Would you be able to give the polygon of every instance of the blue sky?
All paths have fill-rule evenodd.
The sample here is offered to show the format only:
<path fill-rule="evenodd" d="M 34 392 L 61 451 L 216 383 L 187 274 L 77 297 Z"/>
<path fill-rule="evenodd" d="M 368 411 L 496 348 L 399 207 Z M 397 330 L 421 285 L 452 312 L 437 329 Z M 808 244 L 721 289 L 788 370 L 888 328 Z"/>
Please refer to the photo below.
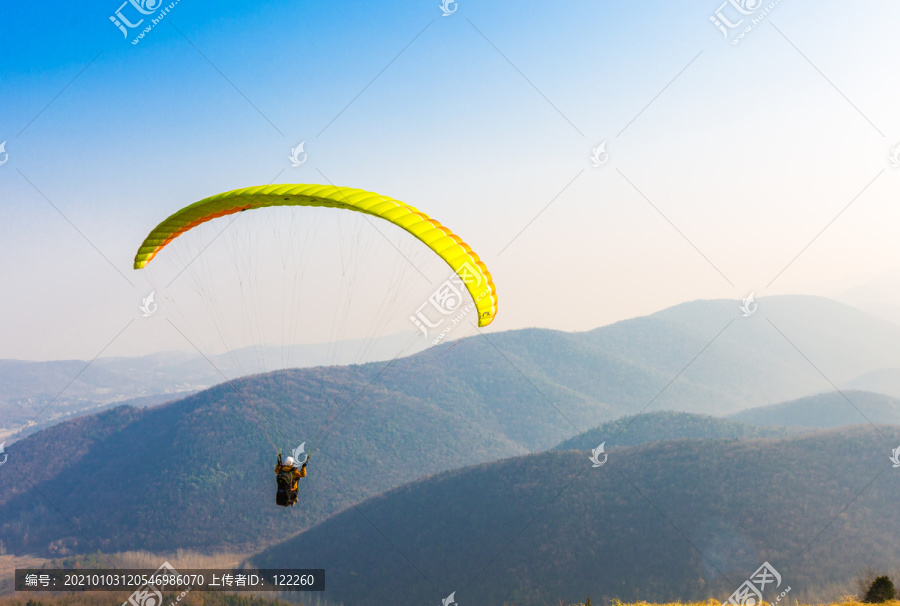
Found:
<path fill-rule="evenodd" d="M 109 20 L 121 2 L 0 4 L 0 33 L 7 51 L 0 72 L 0 136 L 10 157 L 0 169 L 0 198 L 6 218 L 0 225 L 0 265 L 5 295 L 0 302 L 0 358 L 91 358 L 113 339 L 107 355 L 185 348 L 178 336 L 137 320 L 117 339 L 153 285 L 129 267 L 136 247 L 151 228 L 181 206 L 218 192 L 256 184 L 328 181 L 387 194 L 423 209 L 463 236 L 490 266 L 498 286 L 501 310 L 492 330 L 535 326 L 581 331 L 693 299 L 799 292 L 831 296 L 899 266 L 897 176 L 888 155 L 900 141 L 900 90 L 892 63 L 898 8 L 889 2 L 817 3 L 783 0 L 736 46 L 708 21 L 720 3 L 495 3 L 459 1 L 455 14 L 443 18 L 438 2 L 213 2 L 183 0 L 135 46 Z M 590 149 L 607 140 L 608 164 L 592 167 Z M 303 140 L 309 160 L 293 169 L 287 155 Z M 314 343 L 330 336 L 312 325 L 301 339 Z M 397 329 L 408 329 L 408 309 L 397 307 Z M 363 319 L 346 330 L 349 338 L 366 329 Z M 413 301 L 432 285 L 413 285 Z M 433 281 L 442 279 L 439 267 L 428 265 Z"/>

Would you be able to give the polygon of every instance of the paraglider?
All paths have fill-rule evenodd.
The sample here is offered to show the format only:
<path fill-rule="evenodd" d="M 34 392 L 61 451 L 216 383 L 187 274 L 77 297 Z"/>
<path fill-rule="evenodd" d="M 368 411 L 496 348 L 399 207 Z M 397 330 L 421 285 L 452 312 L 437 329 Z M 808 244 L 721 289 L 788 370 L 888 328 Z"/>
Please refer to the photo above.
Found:
<path fill-rule="evenodd" d="M 179 210 L 161 223 L 150 233 L 140 247 L 134 261 L 134 269 L 142 269 L 166 246 L 177 237 L 195 227 L 213 219 L 244 211 L 267 207 L 294 206 L 327 207 L 361 212 L 393 223 L 413 235 L 447 263 L 458 276 L 474 300 L 478 316 L 478 325 L 482 327 L 492 323 L 497 311 L 497 299 L 491 275 L 476 253 L 460 238 L 439 222 L 413 207 L 397 200 L 371 192 L 352 188 L 310 184 L 259 186 L 239 189 L 209 197 Z"/>
<path fill-rule="evenodd" d="M 486 326 L 492 322 L 497 312 L 497 299 L 491 274 L 475 252 L 458 236 L 439 222 L 413 207 L 392 198 L 364 190 L 328 185 L 304 184 L 285 184 L 250 187 L 217 194 L 185 207 L 171 215 L 152 230 L 141 245 L 134 259 L 134 269 L 143 269 L 176 238 L 198 226 L 214 219 L 250 210 L 273 207 L 325 207 L 362 213 L 391 223 L 411 234 L 452 269 L 457 279 L 473 299 L 478 327 Z M 281 451 L 276 448 L 278 459 L 275 469 L 277 481 L 276 505 L 287 507 L 297 504 L 298 480 L 306 476 L 309 454 L 298 469 L 296 451 L 282 462 Z M 262 415 L 256 410 L 257 417 L 270 443 L 275 445 L 262 423 Z M 240 394 L 255 410 L 257 406 L 246 395 Z M 323 428 L 316 437 L 325 433 Z"/>
<path fill-rule="evenodd" d="M 276 497 L 276 505 L 287 507 L 292 507 L 297 503 L 299 489 L 298 480 L 307 476 L 308 455 L 299 470 L 296 466 L 296 462 L 292 456 L 288 456 L 283 463 L 279 453 L 275 469 L 277 486 Z"/>

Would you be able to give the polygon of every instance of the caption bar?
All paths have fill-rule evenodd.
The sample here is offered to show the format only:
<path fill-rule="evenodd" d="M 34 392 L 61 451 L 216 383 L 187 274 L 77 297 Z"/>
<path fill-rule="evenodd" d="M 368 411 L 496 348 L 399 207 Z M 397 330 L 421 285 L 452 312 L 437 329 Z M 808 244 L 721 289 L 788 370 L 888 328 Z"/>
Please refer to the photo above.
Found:
<path fill-rule="evenodd" d="M 47 591 L 67 592 L 80 591 L 124 591 L 147 590 L 153 593 L 165 592 L 192 591 L 325 591 L 325 569 L 268 569 L 244 571 L 222 570 L 201 570 L 195 569 L 178 571 L 163 568 L 155 570 L 131 569 L 94 569 L 90 570 L 58 569 L 15 569 L 15 590 L 24 592 Z"/>

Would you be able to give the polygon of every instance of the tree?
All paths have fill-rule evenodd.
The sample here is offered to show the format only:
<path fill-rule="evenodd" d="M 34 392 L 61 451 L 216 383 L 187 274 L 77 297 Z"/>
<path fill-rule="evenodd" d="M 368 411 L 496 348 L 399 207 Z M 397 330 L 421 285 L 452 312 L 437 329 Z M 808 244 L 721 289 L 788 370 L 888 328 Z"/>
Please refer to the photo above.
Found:
<path fill-rule="evenodd" d="M 895 591 L 893 583 L 888 576 L 879 576 L 874 580 L 863 598 L 863 602 L 870 603 L 882 603 L 886 601 L 893 600 L 895 596 Z"/>

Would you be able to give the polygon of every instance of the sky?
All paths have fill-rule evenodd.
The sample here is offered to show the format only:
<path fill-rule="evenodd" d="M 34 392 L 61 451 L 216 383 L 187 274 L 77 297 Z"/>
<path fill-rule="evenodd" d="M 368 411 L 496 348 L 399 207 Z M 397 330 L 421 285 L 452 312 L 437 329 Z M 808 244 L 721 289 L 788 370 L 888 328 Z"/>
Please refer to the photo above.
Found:
<path fill-rule="evenodd" d="M 453 229 L 479 254 L 493 274 L 500 307 L 489 331 L 542 327 L 569 331 L 586 330 L 693 300 L 799 293 L 834 297 L 891 275 L 900 267 L 898 190 L 900 171 L 900 86 L 892 60 L 900 8 L 895 3 L 782 0 L 778 2 L 565 2 L 392 2 L 259 2 L 114 2 L 0 4 L 0 36 L 7 50 L 1 65 L 0 196 L 4 218 L 0 225 L 0 358 L 47 360 L 199 349 L 207 354 L 251 342 L 316 342 L 403 331 L 416 332 L 408 319 L 448 273 L 402 232 L 359 220 L 296 212 L 238 221 L 217 239 L 228 218 L 212 222 L 158 256 L 159 270 L 130 269 L 137 247 L 152 227 L 183 206 L 219 192 L 268 183 L 331 183 L 378 192 L 414 205 Z M 287 290 L 272 259 L 286 259 L 303 267 L 302 294 Z M 900 281 L 892 289 L 867 290 L 862 303 L 900 296 Z M 235 260 L 249 243 L 266 248 L 270 232 L 280 248 Z M 140 307 L 152 291 L 160 311 L 144 318 Z M 110 18 L 118 13 L 139 26 L 121 31 Z M 302 165 L 293 167 L 289 156 L 303 142 Z M 352 307 L 349 321 L 334 319 Z"/>

